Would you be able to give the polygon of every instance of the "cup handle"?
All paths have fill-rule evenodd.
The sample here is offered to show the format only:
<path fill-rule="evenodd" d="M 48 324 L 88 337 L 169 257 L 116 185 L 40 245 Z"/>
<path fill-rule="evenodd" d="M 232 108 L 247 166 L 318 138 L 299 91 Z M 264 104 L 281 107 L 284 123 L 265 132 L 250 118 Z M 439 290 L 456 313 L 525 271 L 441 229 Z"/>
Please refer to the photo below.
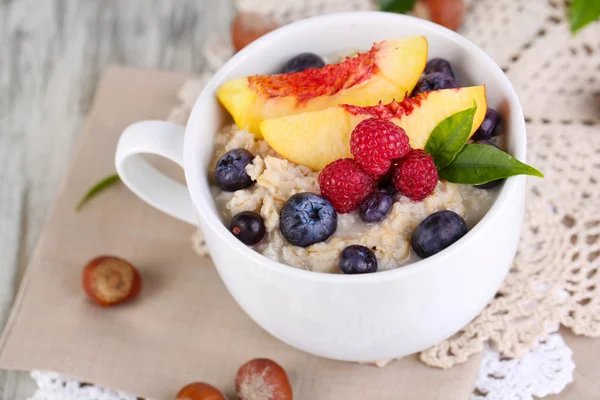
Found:
<path fill-rule="evenodd" d="M 124 130 L 119 139 L 115 156 L 115 163 L 117 172 L 124 184 L 141 199 L 159 210 L 175 218 L 193 225 L 198 226 L 197 215 L 186 186 L 166 176 L 153 167 L 142 158 L 141 154 L 155 154 L 171 160 L 183 168 L 183 157 L 184 127 L 163 121 L 141 121 L 131 125 Z"/>

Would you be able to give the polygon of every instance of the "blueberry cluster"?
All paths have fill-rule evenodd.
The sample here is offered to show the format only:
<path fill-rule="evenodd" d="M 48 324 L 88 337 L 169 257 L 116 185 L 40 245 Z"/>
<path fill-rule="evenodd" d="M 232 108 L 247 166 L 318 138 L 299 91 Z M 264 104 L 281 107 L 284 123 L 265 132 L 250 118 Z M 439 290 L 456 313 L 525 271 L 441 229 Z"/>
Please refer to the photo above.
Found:
<path fill-rule="evenodd" d="M 451 67 L 450 63 L 446 60 L 441 58 L 434 58 L 428 62 L 425 68 L 424 74 L 416 85 L 411 96 L 414 96 L 425 92 L 444 89 L 458 88 L 459 86 Z"/>
<path fill-rule="evenodd" d="M 446 60 L 442 58 L 434 58 L 427 62 L 423 75 L 413 90 L 412 96 L 429 91 L 459 87 L 458 81 L 455 76 L 450 63 Z M 480 144 L 496 146 L 496 138 L 502 129 L 500 115 L 495 109 L 488 108 L 485 117 L 477 131 L 472 136 L 473 143 Z M 491 189 L 499 185 L 504 180 L 497 180 L 480 185 L 476 185 L 477 188 L 484 189 Z"/>

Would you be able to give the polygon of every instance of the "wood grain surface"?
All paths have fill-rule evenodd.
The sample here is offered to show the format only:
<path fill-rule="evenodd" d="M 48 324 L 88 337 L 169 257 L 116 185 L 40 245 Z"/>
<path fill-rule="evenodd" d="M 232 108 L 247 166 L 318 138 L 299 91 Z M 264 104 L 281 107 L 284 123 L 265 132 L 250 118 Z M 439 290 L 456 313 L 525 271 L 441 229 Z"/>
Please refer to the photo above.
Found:
<path fill-rule="evenodd" d="M 199 73 L 204 69 L 202 46 L 210 34 L 227 30 L 233 14 L 233 0 L 0 0 L 0 329 L 2 329 L 19 281 L 57 194 L 70 157 L 73 143 L 80 130 L 92 99 L 99 74 L 108 64 L 121 64 Z M 20 400 L 32 395 L 36 385 L 27 373 L 0 371 L 0 400 Z"/>

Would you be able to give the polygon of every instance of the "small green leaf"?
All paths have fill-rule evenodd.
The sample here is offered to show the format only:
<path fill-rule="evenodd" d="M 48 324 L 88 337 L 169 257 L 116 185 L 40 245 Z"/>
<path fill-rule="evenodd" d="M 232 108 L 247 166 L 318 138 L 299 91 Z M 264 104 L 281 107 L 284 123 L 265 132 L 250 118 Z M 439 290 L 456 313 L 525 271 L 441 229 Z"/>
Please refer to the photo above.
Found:
<path fill-rule="evenodd" d="M 600 0 L 573 0 L 569 11 L 569 15 L 571 28 L 571 32 L 574 33 L 581 29 L 590 23 L 600 18 Z"/>
<path fill-rule="evenodd" d="M 116 174 L 108 176 L 99 181 L 93 186 L 89 190 L 85 195 L 78 203 L 76 207 L 76 211 L 79 212 L 83 206 L 92 198 L 111 186 L 115 185 L 116 183 L 120 182 L 120 177 Z"/>
<path fill-rule="evenodd" d="M 404 13 L 408 12 L 412 10 L 417 0 L 380 0 L 380 10 L 382 11 L 400 13 Z"/>
<path fill-rule="evenodd" d="M 456 113 L 440 122 L 432 132 L 425 146 L 424 150 L 432 156 L 439 170 L 449 165 L 455 158 L 457 154 L 461 151 L 469 137 L 470 133 L 472 129 L 474 116 L 477 110 L 477 106 L 475 102 L 473 107 Z"/>
<path fill-rule="evenodd" d="M 439 171 L 440 178 L 455 183 L 476 185 L 517 175 L 530 175 L 539 177 L 543 177 L 542 173 L 536 169 L 528 165 L 521 162 L 509 154 L 490 145 L 474 144 L 467 144 L 450 165 Z"/>

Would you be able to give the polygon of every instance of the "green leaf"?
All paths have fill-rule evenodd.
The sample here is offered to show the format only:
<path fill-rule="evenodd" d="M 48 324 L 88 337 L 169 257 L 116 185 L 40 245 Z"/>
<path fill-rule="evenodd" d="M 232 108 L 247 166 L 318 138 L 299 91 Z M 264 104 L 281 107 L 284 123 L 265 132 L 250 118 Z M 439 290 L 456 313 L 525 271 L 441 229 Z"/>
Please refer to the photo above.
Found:
<path fill-rule="evenodd" d="M 465 145 L 472 129 L 474 116 L 477 110 L 477 106 L 475 102 L 473 107 L 456 113 L 445 119 L 437 125 L 432 132 L 425 146 L 424 150 L 432 156 L 438 169 L 442 169 L 450 164 Z"/>
<path fill-rule="evenodd" d="M 91 187 L 82 199 L 78 202 L 76 207 L 76 211 L 79 212 L 83 206 L 91 199 L 106 189 L 120 182 L 120 178 L 117 174 L 113 174 L 104 178 L 96 183 L 95 185 Z"/>
<path fill-rule="evenodd" d="M 412 10 L 417 0 L 380 0 L 380 10 L 382 11 L 400 13 L 404 13 L 408 12 Z"/>
<path fill-rule="evenodd" d="M 455 183 L 476 185 L 517 175 L 530 175 L 539 177 L 543 177 L 542 173 L 536 169 L 528 165 L 521 162 L 509 154 L 490 145 L 474 144 L 467 144 L 450 165 L 439 171 L 440 178 Z"/>
<path fill-rule="evenodd" d="M 572 34 L 576 32 L 584 27 L 588 24 L 600 18 L 600 0 L 573 0 L 570 8 L 569 15 Z"/>

